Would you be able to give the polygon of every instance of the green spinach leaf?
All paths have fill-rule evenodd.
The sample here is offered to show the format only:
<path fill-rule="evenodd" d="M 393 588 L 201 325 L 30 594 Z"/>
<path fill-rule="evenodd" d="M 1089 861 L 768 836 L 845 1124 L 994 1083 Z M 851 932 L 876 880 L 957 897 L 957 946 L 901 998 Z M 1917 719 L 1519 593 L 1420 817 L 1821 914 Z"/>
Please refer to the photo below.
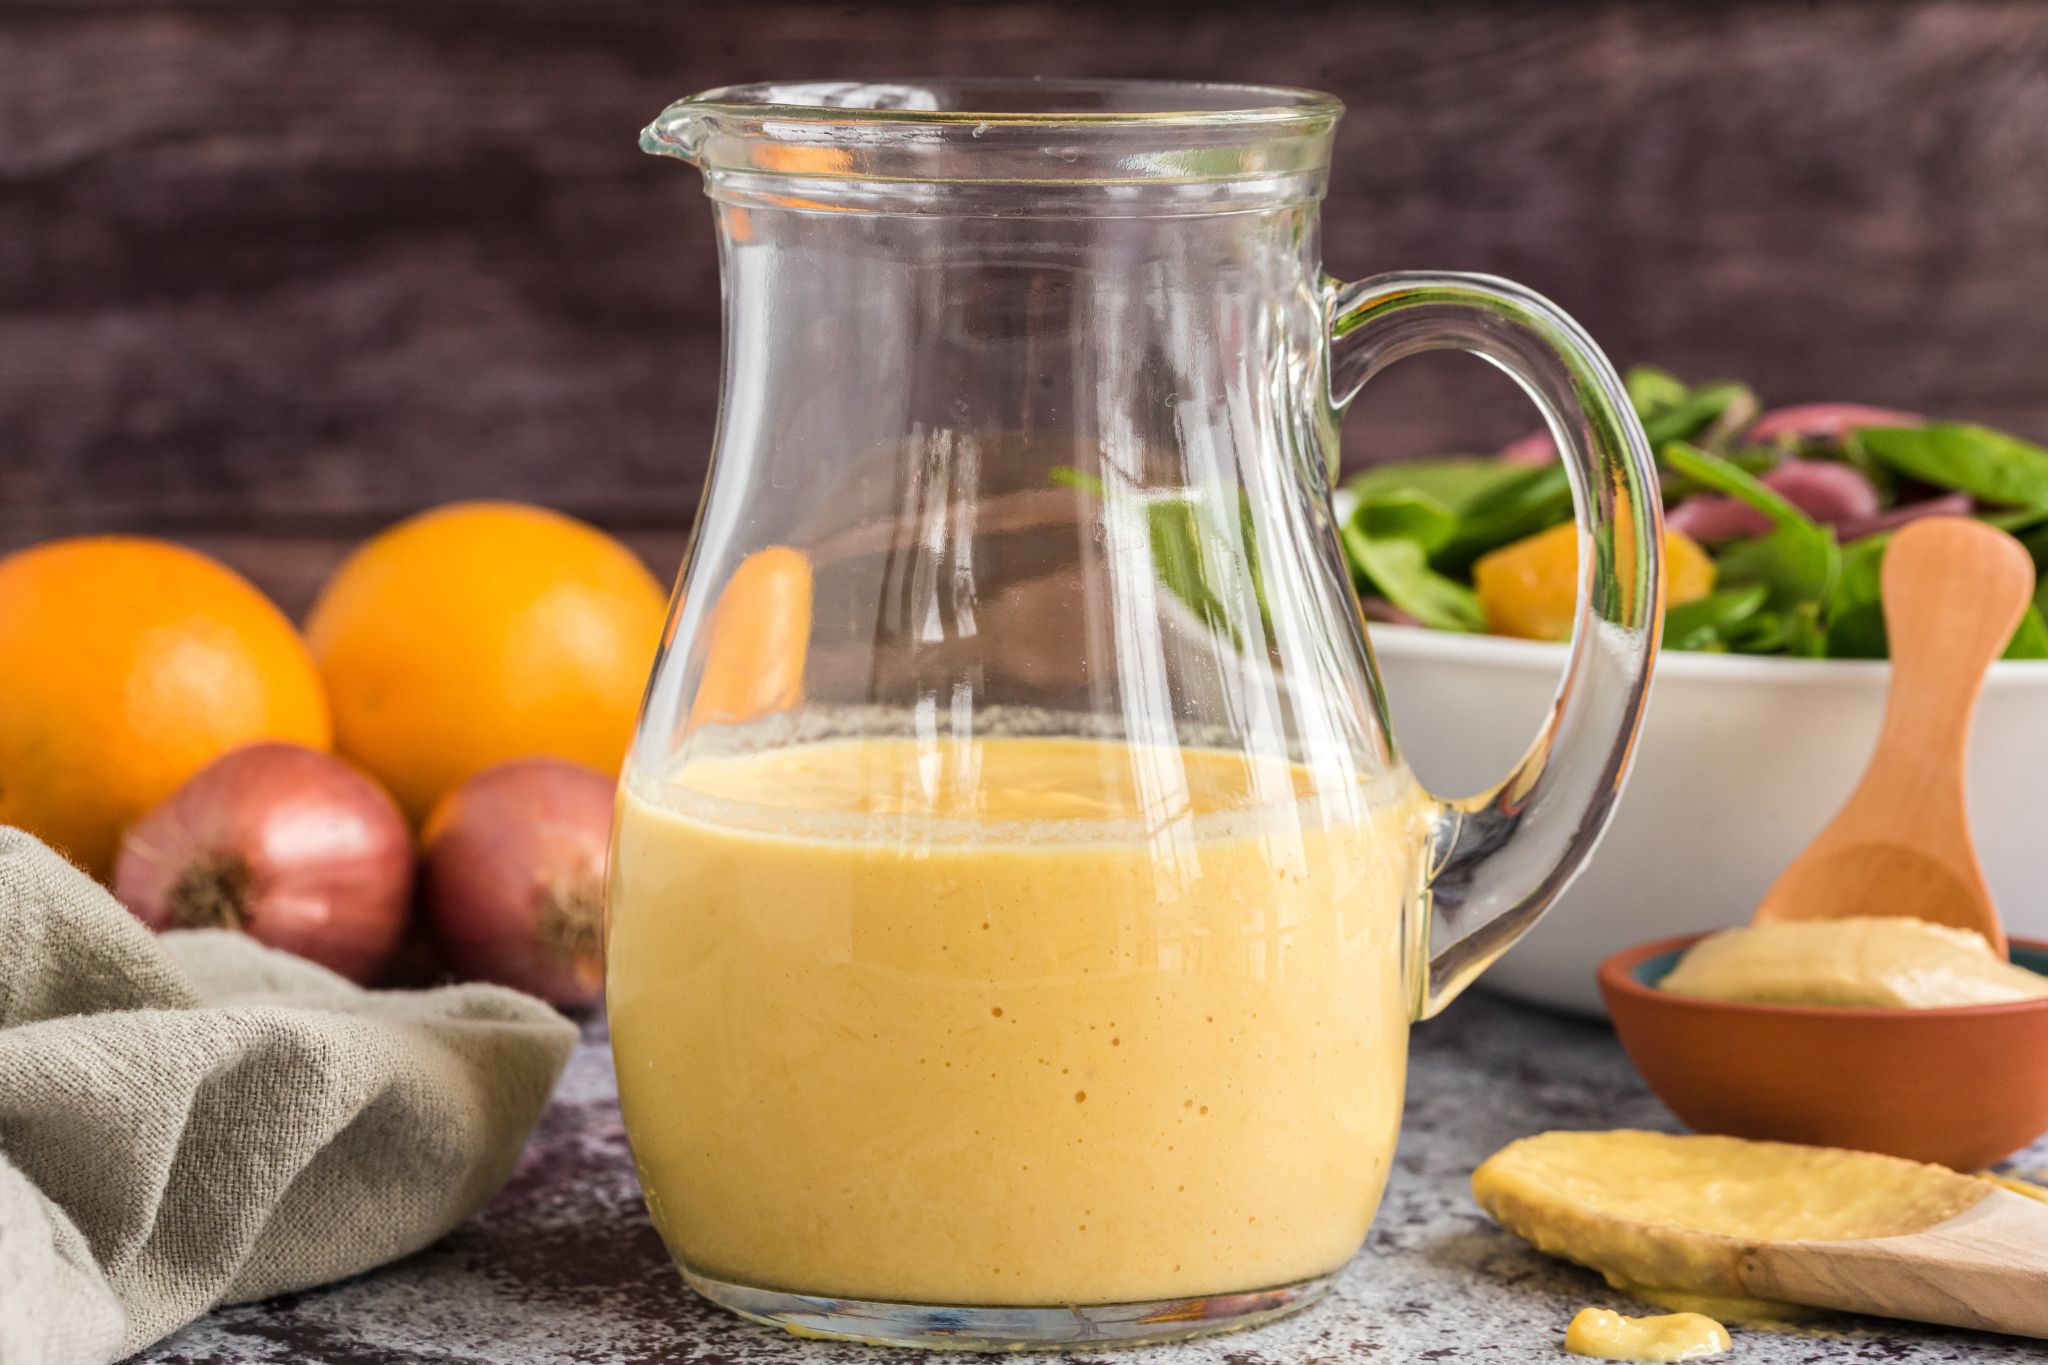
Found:
<path fill-rule="evenodd" d="M 1727 632 L 1726 638 L 1730 651 L 1747 654 L 1776 654 L 1785 652 L 1790 631 L 1786 616 L 1779 612 L 1763 610 L 1744 621 L 1737 623 Z"/>
<path fill-rule="evenodd" d="M 1238 494 L 1238 538 L 1234 543 L 1213 516 L 1204 516 L 1204 504 L 1195 497 L 1150 497 L 1143 500 L 1148 540 L 1155 573 L 1166 588 L 1212 631 L 1227 637 L 1234 648 L 1242 650 L 1246 644 L 1232 607 L 1216 586 L 1250 577 L 1262 624 L 1270 635 L 1271 620 L 1248 498 Z M 1052 482 L 1103 497 L 1105 487 L 1101 479 L 1064 465 L 1051 471 Z"/>
<path fill-rule="evenodd" d="M 1729 648 L 1729 638 L 1736 628 L 1754 617 L 1764 607 L 1769 591 L 1760 584 L 1746 587 L 1716 591 L 1702 598 L 1669 608 L 1665 614 L 1663 643 L 1666 647 L 1679 650 L 1725 650 Z"/>
<path fill-rule="evenodd" d="M 1712 444 L 1726 439 L 1756 415 L 1758 404 L 1752 391 L 1740 383 L 1716 383 L 1691 390 L 1680 400 L 1647 413 L 1641 413 L 1645 435 L 1654 452 L 1670 441 L 1699 439 Z"/>
<path fill-rule="evenodd" d="M 1817 612 L 1828 599 L 1839 572 L 1839 550 L 1831 533 L 1824 529 L 1781 526 L 1759 539 L 1737 543 L 1724 552 L 1718 563 L 1720 581 L 1729 586 L 1760 584 L 1769 589 L 1768 605 L 1781 612 L 1810 606 Z"/>
<path fill-rule="evenodd" d="M 1639 419 L 1644 419 L 1685 400 L 1689 393 L 1688 386 L 1668 371 L 1649 365 L 1637 365 L 1628 369 L 1623 376 L 1624 387 Z"/>
<path fill-rule="evenodd" d="M 1779 461 L 1779 456 L 1770 450 L 1759 446 L 1724 452 L 1720 457 L 1744 472 L 1759 476 L 1770 471 Z M 1660 489 L 1668 505 L 1694 492 L 1714 492 L 1666 464 L 1659 472 Z"/>
<path fill-rule="evenodd" d="M 1161 582 L 1195 614 L 1210 631 L 1227 636 L 1235 648 L 1243 648 L 1243 638 L 1233 618 L 1230 606 L 1215 588 L 1216 574 L 1209 561 L 1221 547 L 1217 539 L 1206 532 L 1198 509 L 1191 500 L 1177 498 L 1147 503 L 1145 511 L 1154 568 Z"/>
<path fill-rule="evenodd" d="M 1573 511 L 1570 483 L 1562 464 L 1515 470 L 1513 479 L 1503 480 L 1475 496 L 1460 509 L 1460 522 L 1454 534 L 1431 555 L 1432 566 L 1447 574 L 1462 575 L 1485 553 L 1571 519 Z"/>
<path fill-rule="evenodd" d="M 2028 607 L 2001 657 L 2007 659 L 2041 660 L 2048 659 L 2048 623 L 2038 602 Z"/>
<path fill-rule="evenodd" d="M 1826 653 L 1829 657 L 1867 659 L 1888 658 L 1888 642 L 1881 602 L 1881 565 L 1891 534 L 1885 533 L 1856 541 L 1842 549 L 1840 572 L 1827 609 Z"/>
<path fill-rule="evenodd" d="M 1470 588 L 1430 568 L 1426 551 L 1418 541 L 1402 537 L 1381 537 L 1366 532 L 1355 519 L 1340 532 L 1351 561 L 1381 595 L 1425 625 L 1450 631 L 1477 632 L 1485 630 L 1485 620 L 1476 595 Z"/>
<path fill-rule="evenodd" d="M 1863 601 L 1832 611 L 1827 626 L 1825 643 L 1827 658 L 1883 660 L 1888 657 L 1888 637 L 1881 604 L 1875 601 Z"/>
<path fill-rule="evenodd" d="M 1790 502 L 1732 461 L 1682 441 L 1673 441 L 1660 447 L 1659 458 L 1663 463 L 1704 489 L 1736 498 L 1759 510 L 1780 526 L 1794 525 L 1820 529 Z"/>
<path fill-rule="evenodd" d="M 1050 479 L 1054 484 L 1087 492 L 1099 497 L 1104 494 L 1104 485 L 1101 479 L 1083 472 L 1071 466 L 1055 466 L 1050 473 Z"/>
<path fill-rule="evenodd" d="M 1882 606 L 1882 563 L 1893 533 L 1886 533 L 1856 541 L 1842 551 L 1842 569 L 1829 605 L 1825 650 L 1827 657 L 1851 659 L 1888 659 L 1888 636 Z M 2048 583 L 2042 584 L 2002 656 L 2008 659 L 2048 659 Z"/>
<path fill-rule="evenodd" d="M 1984 427 L 1963 423 L 1939 423 L 1919 428 L 1866 428 L 1855 431 L 1856 444 L 1867 454 L 1892 469 L 1925 483 L 1966 493 L 1998 506 L 2048 508 L 2048 450 Z"/>
<path fill-rule="evenodd" d="M 1515 481 L 1528 473 L 1527 468 L 1503 464 L 1490 457 L 1411 461 L 1382 465 L 1367 469 L 1346 482 L 1346 489 L 1362 503 L 1393 495 L 1414 494 L 1430 498 L 1458 514 L 1476 498 L 1498 485 Z"/>
<path fill-rule="evenodd" d="M 1820 613 L 1834 590 L 1840 571 L 1841 553 L 1832 532 L 1809 519 L 1791 503 L 1730 462 L 1683 442 L 1673 442 L 1662 448 L 1664 462 L 1705 487 L 1744 501 L 1773 520 L 1774 529 L 1761 538 L 1736 542 L 1722 552 L 1717 563 L 1719 583 L 1727 587 L 1762 585 L 1767 589 L 1767 607 L 1784 617 L 1784 646 L 1803 653 L 1818 653 L 1826 646 Z"/>
<path fill-rule="evenodd" d="M 1748 424 L 1759 409 L 1754 393 L 1743 385 L 1726 381 L 1691 388 L 1668 372 L 1646 365 L 1631 368 L 1624 376 L 1624 386 L 1653 450 L 1667 440 L 1692 439 L 1716 446 Z"/>
<path fill-rule="evenodd" d="M 1827 658 L 1827 635 L 1822 612 L 1822 604 L 1814 601 L 1787 613 L 1785 651 L 1793 656 L 1811 658 Z"/>
<path fill-rule="evenodd" d="M 1417 541 L 1427 553 L 1439 548 L 1454 535 L 1459 525 L 1457 514 L 1435 498 L 1414 489 L 1381 494 L 1362 500 L 1353 515 L 1353 520 L 1367 535 L 1385 538 L 1402 538 Z"/>

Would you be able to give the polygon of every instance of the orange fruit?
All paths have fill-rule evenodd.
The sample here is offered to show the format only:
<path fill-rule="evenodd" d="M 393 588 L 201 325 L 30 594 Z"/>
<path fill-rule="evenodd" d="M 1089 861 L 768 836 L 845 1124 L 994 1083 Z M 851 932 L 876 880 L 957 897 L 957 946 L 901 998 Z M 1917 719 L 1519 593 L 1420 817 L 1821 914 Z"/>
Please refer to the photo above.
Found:
<path fill-rule="evenodd" d="M 326 750 L 330 742 L 329 715 L 321 683 L 304 643 L 281 612 L 248 581 L 204 555 L 161 541 L 127 537 L 90 537 L 53 542 L 0 559 L 0 824 L 19 825 L 63 851 L 97 877 L 109 874 L 124 830 L 218 755 L 251 742 L 274 739 Z"/>
<path fill-rule="evenodd" d="M 443 794 L 476 772 L 513 759 L 550 755 L 616 774 L 623 759 L 667 610 L 664 589 L 630 550 L 591 526 L 546 509 L 513 503 L 478 502 L 442 506 L 401 522 L 359 547 L 328 582 L 308 621 L 307 635 L 333 704 L 337 750 L 383 782 L 417 824 Z"/>
<path fill-rule="evenodd" d="M 1507 545 L 1480 558 L 1473 566 L 1474 585 L 1489 628 L 1493 633 L 1531 639 L 1561 641 L 1570 634 L 1578 588 L 1578 529 L 1574 523 L 1564 523 Z M 1664 600 L 1666 607 L 1696 600 L 1712 591 L 1715 580 L 1715 563 L 1698 544 L 1679 531 L 1667 529 L 1664 535 Z"/>
<path fill-rule="evenodd" d="M 813 574 L 806 554 L 786 546 L 769 546 L 745 557 L 720 592 L 708 623 L 704 668 L 691 705 L 689 729 L 708 724 L 732 724 L 791 709 L 803 700 L 803 678 L 812 626 Z"/>

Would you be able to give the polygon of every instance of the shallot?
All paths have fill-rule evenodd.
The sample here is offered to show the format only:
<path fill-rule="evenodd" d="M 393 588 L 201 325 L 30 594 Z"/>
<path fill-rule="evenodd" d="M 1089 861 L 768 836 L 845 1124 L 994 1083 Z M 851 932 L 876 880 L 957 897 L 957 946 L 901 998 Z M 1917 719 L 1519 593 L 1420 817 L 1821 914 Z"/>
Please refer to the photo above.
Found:
<path fill-rule="evenodd" d="M 1554 463 L 1558 457 L 1558 449 L 1550 432 L 1544 429 L 1534 431 L 1511 442 L 1499 449 L 1496 457 L 1504 464 L 1526 467 L 1541 467 Z"/>
<path fill-rule="evenodd" d="M 1838 537 L 1844 544 L 1893 530 L 1914 520 L 1931 516 L 1969 516 L 1975 509 L 1974 499 L 1967 493 L 1948 493 L 1913 503 L 1897 506 L 1864 519 L 1841 522 L 1836 528 Z"/>
<path fill-rule="evenodd" d="M 1421 624 L 1418 618 L 1394 605 L 1384 598 L 1368 594 L 1360 599 L 1361 612 L 1367 621 L 1404 626 L 1417 626 Z"/>
<path fill-rule="evenodd" d="M 285 743 L 260 743 L 232 751 L 211 763 L 126 832 L 113 873 L 113 894 L 139 918 L 154 929 L 211 928 L 239 930 L 268 945 L 298 954 L 362 984 L 372 981 L 395 951 L 407 925 L 414 855 L 409 829 L 392 798 L 364 774 L 332 755 Z"/>
<path fill-rule="evenodd" d="M 472 777 L 442 799 L 424 830 L 424 891 L 431 930 L 450 966 L 463 975 L 520 989 L 562 1006 L 594 1004 L 601 993 L 604 876 L 614 796 L 613 779 L 590 768 L 560 760 L 536 758 L 502 764 Z"/>
<path fill-rule="evenodd" d="M 1745 443 L 1766 444 L 1779 441 L 1839 440 L 1853 430 L 1862 427 L 1921 427 L 1927 419 L 1917 414 L 1861 404 L 1831 402 L 1796 405 L 1775 409 L 1760 416 L 1744 434 Z"/>
<path fill-rule="evenodd" d="M 1761 482 L 1813 519 L 1827 525 L 1858 522 L 1877 515 L 1880 505 L 1879 492 L 1867 477 L 1851 466 L 1828 461 L 1789 459 L 1762 476 Z M 1711 542 L 1764 535 L 1771 527 L 1770 518 L 1748 504 L 1730 497 L 1697 493 L 1682 500 L 1667 516 L 1667 525 L 1698 541 Z"/>

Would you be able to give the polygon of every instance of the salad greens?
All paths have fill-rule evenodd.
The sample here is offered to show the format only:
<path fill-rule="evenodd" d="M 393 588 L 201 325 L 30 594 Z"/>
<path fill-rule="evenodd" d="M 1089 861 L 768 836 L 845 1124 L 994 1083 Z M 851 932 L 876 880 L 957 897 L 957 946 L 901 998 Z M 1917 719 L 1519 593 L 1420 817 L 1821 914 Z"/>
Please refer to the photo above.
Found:
<path fill-rule="evenodd" d="M 1249 581 L 1254 587 L 1260 627 L 1270 635 L 1271 623 L 1250 507 L 1241 495 L 1237 501 L 1237 526 L 1231 528 L 1227 514 L 1218 515 L 1208 501 L 1192 497 L 1147 495 L 1137 499 L 1143 513 L 1153 568 L 1161 583 L 1215 634 L 1228 639 L 1234 649 L 1244 649 L 1247 641 L 1237 618 L 1242 613 L 1248 625 L 1250 612 L 1238 613 L 1216 585 Z M 1051 473 L 1054 483 L 1102 496 L 1105 490 L 1101 479 L 1064 465 Z"/>
<path fill-rule="evenodd" d="M 1474 589 L 1430 567 L 1427 550 L 1421 542 L 1394 535 L 1378 535 L 1362 528 L 1357 518 L 1341 529 L 1341 538 L 1350 559 L 1360 572 L 1370 577 L 1393 605 L 1420 623 L 1445 630 L 1484 631 L 1486 621 Z"/>
<path fill-rule="evenodd" d="M 1626 390 L 1656 454 L 1669 527 L 1698 541 L 1714 562 L 1712 588 L 1667 610 L 1665 644 L 1674 649 L 1839 658 L 1886 658 L 1879 577 L 1891 530 L 1919 515 L 1973 515 L 2011 532 L 2028 548 L 2045 582 L 2006 651 L 2007 658 L 2048 659 L 2048 449 L 1966 422 L 1920 422 L 1900 413 L 1828 403 L 1760 415 L 1754 392 L 1737 382 L 1688 386 L 1666 371 L 1640 366 L 1626 375 Z M 1572 519 L 1572 496 L 1561 465 L 1524 441 L 1510 448 L 1517 458 L 1462 457 L 1404 462 L 1369 469 L 1346 483 L 1342 543 L 1369 614 L 1456 632 L 1489 630 L 1487 594 L 1474 581 L 1478 561 Z"/>
<path fill-rule="evenodd" d="M 1875 461 L 1920 482 L 1969 494 L 1986 504 L 2034 509 L 2048 508 L 2048 451 L 1984 427 L 1959 423 L 1939 423 L 1920 428 L 1878 428 L 1857 432 L 1859 448 Z"/>
<path fill-rule="evenodd" d="M 1744 469 L 1683 441 L 1672 441 L 1663 448 L 1661 467 L 1676 470 L 1703 488 L 1735 498 L 1765 515 L 1772 527 L 1760 537 L 1733 542 L 1717 561 L 1716 583 L 1724 587 L 1760 590 L 1763 598 L 1756 610 L 1692 648 L 1712 648 L 1716 640 L 1730 647 L 1748 646 L 1747 652 L 1825 653 L 1825 630 L 1821 619 L 1841 576 L 1842 552 L 1832 533 Z"/>

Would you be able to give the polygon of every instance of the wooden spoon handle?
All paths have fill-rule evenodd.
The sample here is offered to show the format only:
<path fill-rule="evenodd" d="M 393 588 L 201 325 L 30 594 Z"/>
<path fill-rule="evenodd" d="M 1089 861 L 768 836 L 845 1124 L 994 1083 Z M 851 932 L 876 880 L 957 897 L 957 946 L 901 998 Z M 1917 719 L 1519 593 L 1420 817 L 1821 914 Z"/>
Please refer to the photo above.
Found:
<path fill-rule="evenodd" d="M 2007 533 L 1973 519 L 1945 517 L 1917 520 L 1897 532 L 1886 550 L 1882 571 L 1882 595 L 1893 666 L 1880 754 L 1959 778 L 1975 707 L 1986 669 L 2003 651 L 2028 604 L 2034 587 L 2034 568 L 2025 547 Z M 1967 595 L 1956 590 L 1963 583 L 1971 586 Z"/>
<path fill-rule="evenodd" d="M 1764 1299 L 2048 1339 L 2048 1205 L 2000 1188 L 1959 1216 L 1922 1232 L 1872 1240 L 1766 1242 L 1744 1255 L 1739 1274 L 1749 1292 Z"/>

